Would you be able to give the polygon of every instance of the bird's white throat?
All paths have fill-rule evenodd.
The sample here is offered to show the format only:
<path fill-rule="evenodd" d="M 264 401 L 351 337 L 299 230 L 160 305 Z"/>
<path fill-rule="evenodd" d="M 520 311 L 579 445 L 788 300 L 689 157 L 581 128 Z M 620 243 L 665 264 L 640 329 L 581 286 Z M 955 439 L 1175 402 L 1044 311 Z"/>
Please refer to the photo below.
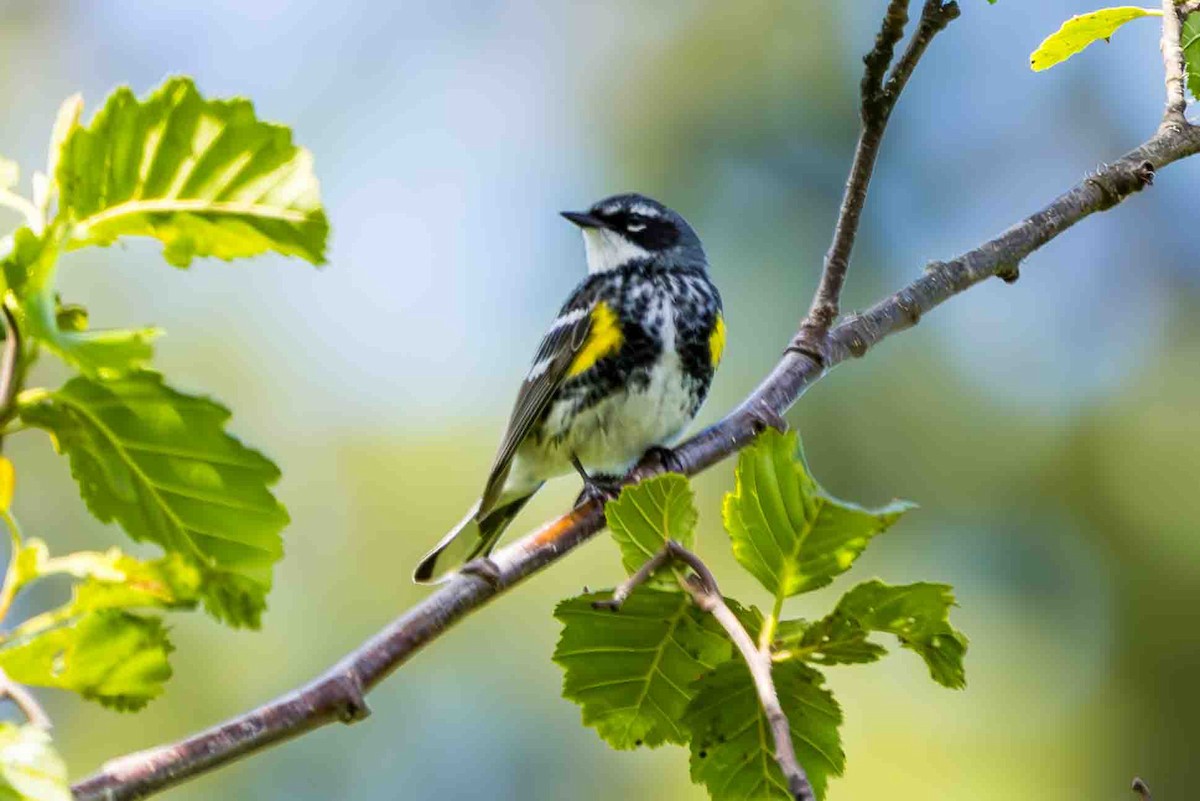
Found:
<path fill-rule="evenodd" d="M 634 260 L 649 258 L 651 253 L 614 231 L 603 228 L 585 228 L 582 232 L 585 245 L 587 266 L 590 274 L 597 274 L 616 269 Z"/>

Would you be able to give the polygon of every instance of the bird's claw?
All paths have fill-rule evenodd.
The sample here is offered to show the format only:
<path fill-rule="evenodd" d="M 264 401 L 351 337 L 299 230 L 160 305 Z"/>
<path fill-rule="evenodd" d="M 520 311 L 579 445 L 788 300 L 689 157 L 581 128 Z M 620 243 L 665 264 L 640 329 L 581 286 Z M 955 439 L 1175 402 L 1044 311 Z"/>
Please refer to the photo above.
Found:
<path fill-rule="evenodd" d="M 596 501 L 605 504 L 619 496 L 622 486 L 620 477 L 601 475 L 585 477 L 583 487 L 576 501 L 576 507 L 590 501 Z"/>
<path fill-rule="evenodd" d="M 658 468 L 663 472 L 686 474 L 686 470 L 676 455 L 673 449 L 663 446 L 655 446 L 649 447 L 635 469 L 639 471 Z"/>

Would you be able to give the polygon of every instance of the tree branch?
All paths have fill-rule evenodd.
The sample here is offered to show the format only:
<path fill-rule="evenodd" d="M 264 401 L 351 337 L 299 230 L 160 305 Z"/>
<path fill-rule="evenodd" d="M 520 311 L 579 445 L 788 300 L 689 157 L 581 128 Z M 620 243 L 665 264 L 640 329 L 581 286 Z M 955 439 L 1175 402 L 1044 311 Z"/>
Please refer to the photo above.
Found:
<path fill-rule="evenodd" d="M 759 650 L 748 632 L 725 602 L 711 571 L 700 557 L 677 542 L 671 540 L 632 576 L 615 589 L 611 600 L 593 603 L 596 608 L 618 609 L 631 592 L 659 569 L 674 561 L 683 562 L 695 572 L 679 582 L 691 595 L 698 608 L 712 615 L 726 632 L 742 656 L 750 671 L 760 703 L 770 725 L 776 750 L 775 757 L 787 782 L 789 792 L 796 801 L 814 801 L 815 796 L 805 771 L 797 759 L 791 737 L 790 724 L 780 704 L 771 673 L 772 662 L 769 650 Z"/>
<path fill-rule="evenodd" d="M 457 576 L 404 614 L 311 683 L 266 705 L 174 744 L 147 750 L 111 762 L 73 787 L 77 800 L 114 801 L 142 798 L 249 754 L 332 722 L 354 722 L 367 714 L 363 695 L 448 628 L 495 597 L 561 557 L 602 529 L 605 520 L 600 503 L 590 500 L 537 531 L 493 554 L 499 576 L 494 584 L 475 576 Z M 922 316 L 950 298 L 992 276 L 1012 274 L 1026 257 L 1092 213 L 1105 211 L 1150 184 L 1157 169 L 1200 152 L 1200 133 L 1189 125 L 1181 130 L 1166 130 L 1112 164 L 1104 166 L 1040 210 L 984 244 L 948 262 L 933 262 L 919 279 L 859 315 L 852 316 L 830 331 L 828 362 L 823 365 L 805 353 L 787 350 L 772 372 L 746 400 L 721 421 L 689 439 L 674 451 L 677 468 L 693 475 L 726 458 L 750 442 L 768 421 L 790 408 L 831 366 L 862 354 L 886 337 L 914 326 Z M 659 471 L 643 465 L 625 479 L 631 484 Z"/>
<path fill-rule="evenodd" d="M 0 668 L 0 699 L 6 699 L 12 701 L 26 718 L 28 723 L 39 728 L 49 730 L 52 726 L 51 719 L 34 696 L 26 687 L 11 680 L 4 671 Z"/>
<path fill-rule="evenodd" d="M 873 48 L 864 58 L 865 67 L 861 87 L 861 129 L 830 248 L 825 257 L 822 274 L 807 315 L 790 347 L 820 361 L 827 359 L 827 334 L 840 312 L 840 301 L 869 186 L 889 119 L 904 88 L 933 37 L 959 15 L 958 3 L 926 0 L 917 28 L 890 76 L 885 76 L 908 20 L 908 0 L 891 0 Z"/>
<path fill-rule="evenodd" d="M 1187 125 L 1185 114 L 1187 103 L 1185 93 L 1185 79 L 1186 69 L 1182 43 L 1182 14 L 1177 0 L 1162 0 L 1163 12 L 1163 32 L 1160 46 L 1164 62 L 1165 84 L 1167 97 L 1162 126 L 1181 128 Z"/>
<path fill-rule="evenodd" d="M 493 555 L 498 572 L 494 582 L 471 575 L 458 575 L 376 634 L 311 683 L 269 703 L 181 741 L 116 759 L 72 788 L 80 801 L 123 801 L 143 798 L 207 771 L 335 721 L 354 722 L 368 713 L 363 695 L 454 624 L 495 597 L 560 558 L 600 530 L 604 524 L 603 508 L 597 501 L 589 501 Z M 719 422 L 689 439 L 674 451 L 673 467 L 691 476 L 737 452 L 789 408 L 834 365 L 862 355 L 887 336 L 914 326 L 922 316 L 947 300 L 992 276 L 1014 278 L 1022 260 L 1091 214 L 1107 210 L 1150 184 L 1157 170 L 1200 151 L 1200 132 L 1185 122 L 1181 125 L 1164 126 L 1149 140 L 1114 163 L 1102 167 L 1038 211 L 982 245 L 950 261 L 930 263 L 922 277 L 858 315 L 852 316 L 830 330 L 824 355 L 790 345 L 773 370 L 743 402 Z M 633 483 L 661 471 L 661 467 L 640 465 L 624 481 Z"/>

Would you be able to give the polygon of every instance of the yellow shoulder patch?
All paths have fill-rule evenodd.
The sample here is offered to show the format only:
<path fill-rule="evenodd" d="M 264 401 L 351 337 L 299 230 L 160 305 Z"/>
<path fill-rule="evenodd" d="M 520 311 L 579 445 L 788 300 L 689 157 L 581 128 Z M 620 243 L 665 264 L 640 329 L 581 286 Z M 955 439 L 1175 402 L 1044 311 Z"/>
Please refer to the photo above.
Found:
<path fill-rule="evenodd" d="M 616 352 L 623 345 L 623 334 L 620 328 L 618 316 L 607 303 L 600 301 L 591 310 L 591 327 L 586 341 L 573 360 L 567 372 L 567 377 L 574 377 L 586 371 L 601 359 Z"/>
<path fill-rule="evenodd" d="M 726 342 L 726 326 L 722 314 L 718 313 L 713 330 L 709 338 L 709 342 L 711 362 L 714 369 L 718 366 L 721 361 Z"/>

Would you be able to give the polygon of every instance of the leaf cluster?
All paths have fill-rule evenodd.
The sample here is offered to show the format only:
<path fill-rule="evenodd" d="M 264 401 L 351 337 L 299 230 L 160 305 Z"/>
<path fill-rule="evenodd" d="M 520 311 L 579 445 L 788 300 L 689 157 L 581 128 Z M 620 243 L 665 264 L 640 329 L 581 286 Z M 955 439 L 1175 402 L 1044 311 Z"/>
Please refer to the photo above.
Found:
<path fill-rule="evenodd" d="M 878 661 L 887 651 L 874 637 L 887 633 L 924 660 L 933 680 L 949 688 L 963 687 L 966 638 L 948 622 L 954 596 L 947 585 L 924 583 L 895 586 L 873 579 L 848 590 L 830 613 L 816 622 L 782 617 L 785 599 L 824 587 L 851 567 L 872 539 L 890 528 L 913 505 L 899 501 L 873 510 L 839 500 L 822 489 L 806 466 L 797 434 L 768 431 L 739 455 L 734 489 L 723 499 L 723 521 L 737 562 L 757 579 L 773 602 L 770 614 L 725 598 L 747 631 L 771 655 L 775 687 L 790 724 L 794 748 L 818 796 L 823 798 L 829 777 L 841 775 L 846 764 L 839 733 L 843 715 L 819 668 Z M 723 630 L 684 592 L 678 567 L 662 568 L 656 582 L 636 588 L 617 612 L 594 607 L 610 593 L 589 593 L 560 602 L 555 613 L 563 628 L 553 659 L 564 669 L 563 695 L 581 706 L 583 722 L 614 748 L 654 747 L 668 742 L 689 748 L 692 780 L 705 785 L 713 799 L 788 799 L 787 785 L 775 759 L 770 730 L 747 667 Z M 668 473 L 626 489 L 606 509 L 607 521 L 627 572 L 634 573 L 670 539 L 690 548 L 699 516 L 687 478 Z"/>
<path fill-rule="evenodd" d="M 67 690 L 121 711 L 138 709 L 163 691 L 172 650 L 163 613 L 201 607 L 227 625 L 258 627 L 289 515 L 270 490 L 281 474 L 273 462 L 226 432 L 230 412 L 215 400 L 174 389 L 151 368 L 157 328 L 91 329 L 86 307 L 62 300 L 56 285 L 63 255 L 136 237 L 159 241 L 165 261 L 183 269 L 199 256 L 231 260 L 273 253 L 322 264 L 329 230 L 309 152 L 293 143 L 289 128 L 260 120 L 247 99 L 207 99 L 188 78 L 175 77 L 140 99 L 127 88 L 117 89 L 86 124 L 79 96 L 65 101 L 53 126 L 46 166 L 32 175 L 30 197 L 19 195 L 20 168 L 0 158 L 0 203 L 22 214 L 23 224 L 0 242 L 0 298 L 7 314 L 6 337 L 18 337 L 17 360 L 8 366 L 20 392 L 0 401 L 0 437 L 41 430 L 66 458 L 87 509 L 102 522 L 118 524 L 133 539 L 161 548 L 161 558 L 140 560 L 116 550 L 53 555 L 43 540 L 23 537 L 11 508 L 16 470 L 0 456 L 0 515 L 12 539 L 10 560 L 0 592 L 0 621 L 24 588 L 49 576 L 68 576 L 72 584 L 70 601 L 7 627 L 0 636 L 0 668 L 12 682 Z M 4 724 L 0 729 L 0 798 L 68 799 L 65 772 L 40 729 Z M 59 387 L 25 387 L 42 353 L 58 358 L 75 374 Z"/>

